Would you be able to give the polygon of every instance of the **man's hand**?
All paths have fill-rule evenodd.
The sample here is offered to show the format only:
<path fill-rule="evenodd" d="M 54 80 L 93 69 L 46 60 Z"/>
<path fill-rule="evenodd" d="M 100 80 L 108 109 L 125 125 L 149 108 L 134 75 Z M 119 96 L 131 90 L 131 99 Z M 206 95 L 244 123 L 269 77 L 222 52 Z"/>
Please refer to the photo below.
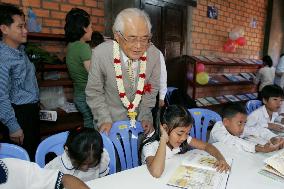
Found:
<path fill-rule="evenodd" d="M 142 120 L 141 124 L 144 130 L 144 134 L 147 135 L 153 132 L 154 130 L 153 125 L 151 124 L 152 123 L 146 120 Z"/>
<path fill-rule="evenodd" d="M 165 104 L 164 100 L 160 99 L 159 100 L 159 107 L 163 107 Z"/>
<path fill-rule="evenodd" d="M 102 123 L 99 129 L 99 130 L 102 134 L 104 132 L 108 135 L 112 126 L 112 123 L 110 122 L 105 122 L 107 123 Z"/>
<path fill-rule="evenodd" d="M 11 134 L 10 135 L 10 139 L 14 142 L 21 145 L 23 144 L 24 136 L 23 130 L 21 129 L 19 129 L 19 130 Z"/>
<path fill-rule="evenodd" d="M 279 147 L 281 150 L 284 146 L 284 138 L 278 137 L 274 137 L 270 139 L 270 142 L 274 145 L 279 145 Z"/>

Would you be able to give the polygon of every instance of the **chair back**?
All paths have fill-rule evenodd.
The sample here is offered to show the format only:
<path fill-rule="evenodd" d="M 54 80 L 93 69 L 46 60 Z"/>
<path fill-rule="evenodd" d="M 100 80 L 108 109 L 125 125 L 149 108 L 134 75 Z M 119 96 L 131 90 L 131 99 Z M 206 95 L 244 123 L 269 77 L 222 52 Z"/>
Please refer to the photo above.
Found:
<path fill-rule="evenodd" d="M 18 159 L 30 161 L 30 159 L 28 154 L 26 150 L 19 146 L 13 144 L 5 143 L 0 143 L 0 159 L 7 158 L 16 158 Z"/>
<path fill-rule="evenodd" d="M 136 128 L 131 128 L 130 126 L 130 122 L 128 121 L 118 121 L 113 123 L 112 127 L 109 134 L 109 137 L 113 143 L 118 154 L 121 166 L 121 171 L 128 169 L 139 166 L 138 165 L 138 134 L 143 132 L 143 129 L 140 122 L 136 122 Z"/>
<path fill-rule="evenodd" d="M 110 169 L 109 174 L 113 174 L 116 173 L 116 162 L 115 151 L 112 141 L 107 137 L 105 133 L 102 133 L 101 136 L 102 136 L 104 148 L 105 148 L 109 155 L 110 160 L 109 169 Z"/>
<path fill-rule="evenodd" d="M 248 102 L 247 100 L 246 106 L 246 110 L 247 114 L 249 114 L 260 107 L 261 105 L 262 107 L 262 102 L 259 100 L 249 100 Z"/>
<path fill-rule="evenodd" d="M 39 145 L 36 151 L 35 160 L 35 161 L 40 167 L 44 167 L 45 165 L 45 157 L 47 153 L 53 152 L 58 156 L 64 153 L 64 145 L 67 139 L 68 133 L 68 131 L 65 132 L 62 132 L 51 136 L 43 140 Z"/>
<path fill-rule="evenodd" d="M 173 91 L 177 89 L 176 87 L 167 87 L 167 92 L 165 97 L 165 101 L 166 105 L 170 105 L 171 103 L 170 98 L 171 100 L 171 96 L 173 92 Z"/>
<path fill-rule="evenodd" d="M 190 133 L 191 136 L 198 139 L 203 140 L 201 141 L 206 142 L 207 140 L 207 130 L 209 125 L 212 124 L 217 123 L 215 122 L 220 121 L 222 120 L 221 116 L 217 113 L 213 111 L 208 109 L 197 108 L 193 108 L 188 110 L 192 116 L 194 120 L 194 123 Z"/>

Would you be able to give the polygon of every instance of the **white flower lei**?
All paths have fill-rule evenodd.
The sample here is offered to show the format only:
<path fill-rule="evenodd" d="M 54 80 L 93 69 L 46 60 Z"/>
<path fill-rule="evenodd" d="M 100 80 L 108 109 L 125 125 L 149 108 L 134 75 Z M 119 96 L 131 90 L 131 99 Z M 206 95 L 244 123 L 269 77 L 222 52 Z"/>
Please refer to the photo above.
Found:
<path fill-rule="evenodd" d="M 131 126 L 135 128 L 135 122 L 136 122 L 135 118 L 137 114 L 135 110 L 138 106 L 141 100 L 144 88 L 144 84 L 146 75 L 145 76 L 146 69 L 147 57 L 147 53 L 145 52 L 141 58 L 140 56 L 140 71 L 138 76 L 139 76 L 136 93 L 133 102 L 130 102 L 126 95 L 124 86 L 122 73 L 120 55 L 119 48 L 119 44 L 115 41 L 114 40 L 113 48 L 114 66 L 117 86 L 120 98 L 125 108 L 126 107 L 127 108 Z"/>

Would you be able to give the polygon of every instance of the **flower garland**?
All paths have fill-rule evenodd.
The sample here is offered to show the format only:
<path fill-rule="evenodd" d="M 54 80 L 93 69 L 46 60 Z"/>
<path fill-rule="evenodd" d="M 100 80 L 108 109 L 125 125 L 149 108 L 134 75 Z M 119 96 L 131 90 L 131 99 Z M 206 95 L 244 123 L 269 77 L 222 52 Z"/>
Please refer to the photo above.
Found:
<path fill-rule="evenodd" d="M 144 84 L 146 76 L 145 72 L 146 72 L 147 55 L 146 51 L 143 55 L 139 60 L 140 60 L 140 71 L 138 76 L 139 76 L 136 93 L 133 102 L 130 102 L 126 95 L 126 94 L 123 82 L 123 78 L 122 73 L 120 56 L 119 47 L 118 43 L 114 41 L 113 48 L 114 66 L 116 78 L 117 88 L 118 88 L 119 96 L 123 104 L 127 109 L 129 118 L 130 118 L 130 126 L 135 128 L 135 121 L 136 123 L 135 117 L 137 116 L 137 112 L 135 112 L 135 110 L 138 106 L 141 100 L 144 90 Z"/>

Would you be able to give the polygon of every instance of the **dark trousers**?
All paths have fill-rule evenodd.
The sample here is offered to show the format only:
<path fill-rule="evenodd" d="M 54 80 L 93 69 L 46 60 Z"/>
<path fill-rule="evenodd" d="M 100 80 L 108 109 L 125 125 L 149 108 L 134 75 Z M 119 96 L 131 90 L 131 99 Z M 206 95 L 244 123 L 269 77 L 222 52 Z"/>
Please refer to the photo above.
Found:
<path fill-rule="evenodd" d="M 38 103 L 34 103 L 36 104 L 13 105 L 12 105 L 15 112 L 15 115 L 19 124 L 23 131 L 24 135 L 24 141 L 22 147 L 26 149 L 30 157 L 31 161 L 34 161 L 35 155 L 36 150 L 38 145 L 40 142 L 40 136 L 39 111 L 39 107 Z M 3 137 L 2 141 L 4 142 L 13 143 L 9 138 L 9 131 L 7 127 L 5 127 L 0 121 L 0 132 L 2 133 Z"/>

